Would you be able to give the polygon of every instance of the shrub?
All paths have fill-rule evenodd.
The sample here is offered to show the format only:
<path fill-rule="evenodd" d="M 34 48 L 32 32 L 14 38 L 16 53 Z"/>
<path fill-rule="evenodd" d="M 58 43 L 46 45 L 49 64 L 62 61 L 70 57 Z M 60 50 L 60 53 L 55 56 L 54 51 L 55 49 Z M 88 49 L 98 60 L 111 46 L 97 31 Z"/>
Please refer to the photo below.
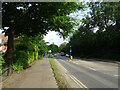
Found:
<path fill-rule="evenodd" d="M 17 63 L 16 63 L 14 65 L 13 63 L 13 68 L 16 72 L 17 71 L 23 70 L 23 66 L 22 66 Z"/>
<path fill-rule="evenodd" d="M 25 68 L 28 64 L 28 52 L 22 51 L 15 51 L 14 54 L 13 67 L 14 70 L 19 71 L 17 70 L 22 70 L 24 66 Z"/>
<path fill-rule="evenodd" d="M 2 66 L 5 62 L 2 56 L 0 56 L 0 74 L 2 74 L 3 73 Z"/>
<path fill-rule="evenodd" d="M 37 51 L 37 46 L 34 45 L 36 44 L 34 44 L 28 40 L 29 41 L 25 40 L 27 41 L 22 41 L 25 39 L 22 40 L 15 45 L 14 59 L 13 62 L 13 69 L 17 71 L 22 70 L 22 69 L 27 67 L 28 65 L 34 61 L 35 57 L 34 58 L 35 55 L 33 54 L 36 54 L 38 50 Z M 36 57 L 37 59 L 37 54 Z"/>
<path fill-rule="evenodd" d="M 34 57 L 35 60 L 39 59 L 39 54 L 38 53 L 39 49 L 37 45 L 34 45 L 35 50 Z"/>
<path fill-rule="evenodd" d="M 33 43 L 29 41 L 25 42 L 24 40 L 24 42 L 22 41 L 20 42 L 15 45 L 15 49 L 18 50 L 25 51 L 29 51 L 34 52 L 35 51 L 34 44 Z"/>
<path fill-rule="evenodd" d="M 39 59 L 40 57 L 40 56 L 44 55 L 44 51 L 47 49 L 43 47 L 41 47 L 45 45 L 45 43 L 40 44 L 42 43 L 37 39 L 32 38 L 34 39 L 26 37 L 23 38 L 21 38 L 21 39 L 15 46 L 14 58 L 13 62 L 14 60 L 13 65 L 13 69 L 17 71 L 21 70 L 26 67 L 35 60 Z M 40 54 L 39 56 L 39 52 L 41 52 Z"/>
<path fill-rule="evenodd" d="M 29 64 L 34 61 L 34 52 L 28 52 L 28 64 Z"/>

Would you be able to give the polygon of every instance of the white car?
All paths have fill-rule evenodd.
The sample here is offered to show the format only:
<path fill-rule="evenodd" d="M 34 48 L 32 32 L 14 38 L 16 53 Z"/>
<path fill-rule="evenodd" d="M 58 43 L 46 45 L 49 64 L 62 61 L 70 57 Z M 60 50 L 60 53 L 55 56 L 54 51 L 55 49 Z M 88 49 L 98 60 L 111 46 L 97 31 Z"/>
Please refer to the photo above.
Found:
<path fill-rule="evenodd" d="M 66 57 L 69 57 L 69 54 L 66 54 Z"/>

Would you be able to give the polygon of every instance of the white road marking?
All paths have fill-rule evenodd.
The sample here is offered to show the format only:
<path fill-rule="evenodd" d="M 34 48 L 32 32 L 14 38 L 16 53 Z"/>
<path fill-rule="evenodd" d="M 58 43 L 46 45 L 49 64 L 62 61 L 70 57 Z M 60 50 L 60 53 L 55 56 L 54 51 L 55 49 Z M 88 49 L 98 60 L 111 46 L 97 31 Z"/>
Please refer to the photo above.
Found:
<path fill-rule="evenodd" d="M 75 62 L 71 62 L 75 64 L 77 63 Z"/>
<path fill-rule="evenodd" d="M 118 77 L 120 76 L 120 75 L 113 75 L 111 76 Z M 102 74 L 110 75 L 109 73 L 104 73 Z"/>
<path fill-rule="evenodd" d="M 106 74 L 110 74 L 108 73 L 103 73 Z"/>
<path fill-rule="evenodd" d="M 74 63 L 77 64 L 79 63 Z"/>
<path fill-rule="evenodd" d="M 120 75 L 112 75 L 116 77 L 120 76 Z"/>
<path fill-rule="evenodd" d="M 96 71 L 96 69 L 89 67 L 89 69 Z"/>
<path fill-rule="evenodd" d="M 79 63 L 72 61 L 72 63 L 77 64 Z"/>

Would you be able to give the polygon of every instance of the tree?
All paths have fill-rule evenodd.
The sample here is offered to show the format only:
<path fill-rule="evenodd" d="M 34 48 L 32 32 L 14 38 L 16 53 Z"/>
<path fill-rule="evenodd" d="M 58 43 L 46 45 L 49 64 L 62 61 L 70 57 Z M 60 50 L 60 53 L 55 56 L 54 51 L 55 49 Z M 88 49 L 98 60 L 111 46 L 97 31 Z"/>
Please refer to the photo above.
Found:
<path fill-rule="evenodd" d="M 71 18 L 69 18 L 68 14 L 79 8 L 81 7 L 76 3 L 67 3 L 69 2 L 61 3 L 63 2 L 56 3 L 44 2 L 46 3 L 41 2 L 37 3 L 33 2 L 35 3 L 30 2 L 24 3 L 14 3 L 16 2 L 12 3 L 4 2 L 2 4 L 2 17 L 3 25 L 2 27 L 5 33 L 8 37 L 8 47 L 7 51 L 6 58 L 8 61 L 8 66 L 11 67 L 12 60 L 12 56 L 14 49 L 13 43 L 14 37 L 17 37 L 23 35 L 32 36 L 38 34 L 45 34 L 50 30 L 54 30 L 60 32 L 60 35 L 67 36 L 67 35 L 71 30 L 70 28 L 74 27 L 72 26 L 73 22 L 71 22 Z M 63 26 L 59 27 L 60 23 Z M 69 27 L 67 26 L 71 27 L 67 29 L 66 26 Z M 5 29 L 5 27 L 8 27 L 8 29 Z M 9 68 L 9 72 L 11 71 Z M 66 21 L 66 24 L 62 24 L 65 23 Z M 70 21 L 69 23 L 67 22 Z M 63 19 L 65 20 L 62 20 Z"/>
<path fill-rule="evenodd" d="M 70 42 L 69 42 L 72 47 L 73 51 L 73 54 L 77 56 L 83 57 L 94 58 L 102 58 L 118 60 L 120 59 L 119 52 L 120 54 L 120 46 L 119 48 L 120 40 L 120 21 L 120 13 L 119 9 L 120 7 L 120 3 L 118 2 L 111 3 L 111 2 L 106 3 L 104 2 L 93 2 L 89 3 L 90 12 L 85 18 L 80 21 L 82 21 L 82 25 L 80 27 L 73 35 L 70 39 Z M 95 32 L 95 28 L 99 29 Z"/>
<path fill-rule="evenodd" d="M 30 41 L 37 45 L 39 49 L 38 54 L 39 52 L 39 56 L 44 56 L 48 51 L 47 45 L 46 44 L 44 40 L 43 39 L 43 35 L 39 35 L 29 38 L 32 40 Z"/>
<path fill-rule="evenodd" d="M 82 56 L 86 56 L 84 55 L 88 56 L 92 51 L 92 50 L 94 47 L 93 48 L 94 42 L 94 38 L 95 40 L 94 33 L 91 31 L 86 29 L 88 28 L 84 27 L 81 26 L 73 35 L 70 39 L 70 44 L 73 51 L 73 54 L 76 56 L 80 56 L 78 55 Z"/>
<path fill-rule="evenodd" d="M 53 43 L 54 44 L 50 44 L 48 47 L 48 50 L 51 50 L 51 53 L 56 53 L 60 50 L 58 50 L 58 46 Z"/>
<path fill-rule="evenodd" d="M 113 2 L 106 2 L 108 3 L 104 2 L 99 3 L 101 2 L 93 2 L 89 4 L 89 6 L 91 10 L 90 15 L 92 16 L 90 17 L 89 18 L 90 23 L 91 22 L 89 26 L 92 27 L 97 27 L 98 25 L 99 29 L 99 30 L 103 31 L 104 30 L 108 30 L 108 27 L 112 25 L 113 27 L 115 25 L 119 30 L 120 26 L 118 24 L 120 24 L 119 20 L 120 22 L 120 16 L 119 18 L 120 14 L 120 10 L 119 12 L 120 4 L 120 2 L 116 2 L 112 3 Z M 117 24 L 113 24 L 114 23 L 115 23 Z"/>
<path fill-rule="evenodd" d="M 59 51 L 64 52 L 65 50 L 65 48 L 67 44 L 65 41 L 64 43 L 62 43 L 59 47 Z"/>
<path fill-rule="evenodd" d="M 92 27 L 91 29 L 95 28 L 96 27 L 98 27 L 98 32 L 97 30 L 96 35 L 97 43 L 100 43 L 96 46 L 99 48 L 100 52 L 102 52 L 101 54 L 105 57 L 109 57 L 113 59 L 113 58 L 116 59 L 114 58 L 119 58 L 118 55 L 120 48 L 119 49 L 120 39 L 119 41 L 120 35 L 120 16 L 119 18 L 120 14 L 120 2 L 106 2 L 108 3 L 104 2 L 100 2 L 102 3 L 90 3 L 90 7 L 91 11 L 90 13 L 91 17 L 89 17 L 89 22 L 90 22 L 89 26 Z M 101 48 L 102 46 L 102 50 Z"/>

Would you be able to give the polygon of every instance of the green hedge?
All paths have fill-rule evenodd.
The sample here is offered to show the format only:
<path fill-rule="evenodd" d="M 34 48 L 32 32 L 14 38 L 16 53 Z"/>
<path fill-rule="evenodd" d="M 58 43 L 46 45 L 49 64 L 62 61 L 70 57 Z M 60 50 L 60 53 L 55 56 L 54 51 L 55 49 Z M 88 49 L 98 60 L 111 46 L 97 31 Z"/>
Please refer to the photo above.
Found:
<path fill-rule="evenodd" d="M 2 66 L 5 62 L 1 54 L 0 59 L 0 74 L 2 74 L 3 73 Z"/>
<path fill-rule="evenodd" d="M 25 40 L 21 41 L 15 45 L 14 59 L 13 62 L 13 69 L 16 71 L 22 70 L 22 69 L 26 68 L 29 64 L 33 62 L 33 61 L 38 59 L 38 50 L 39 50 L 37 45 L 35 44 L 34 44 L 28 40 L 29 41 L 23 41 Z"/>

